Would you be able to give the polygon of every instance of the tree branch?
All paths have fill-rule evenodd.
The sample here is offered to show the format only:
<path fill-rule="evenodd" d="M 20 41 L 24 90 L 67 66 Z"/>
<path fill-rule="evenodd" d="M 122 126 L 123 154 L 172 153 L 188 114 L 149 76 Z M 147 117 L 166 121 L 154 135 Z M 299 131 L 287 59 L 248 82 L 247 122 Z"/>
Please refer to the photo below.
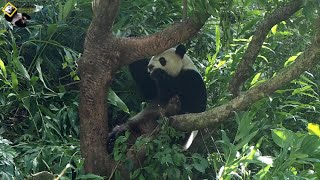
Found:
<path fill-rule="evenodd" d="M 187 18 L 188 7 L 187 4 L 188 4 L 187 1 L 188 0 L 182 0 L 182 21 L 184 22 Z"/>
<path fill-rule="evenodd" d="M 294 0 L 284 6 L 277 9 L 264 19 L 258 27 L 250 43 L 238 66 L 237 70 L 233 78 L 230 83 L 230 90 L 234 97 L 238 96 L 245 81 L 252 75 L 253 71 L 252 66 L 257 57 L 265 39 L 268 33 L 272 27 L 282 21 L 287 19 L 300 9 L 302 8 L 303 0 Z"/>
<path fill-rule="evenodd" d="M 94 0 L 93 3 L 92 9 L 94 13 L 94 15 L 91 26 L 92 27 L 99 31 L 103 31 L 106 33 L 111 32 L 112 27 L 116 17 L 117 17 L 120 6 L 120 0 Z"/>
<path fill-rule="evenodd" d="M 152 35 L 138 38 L 123 38 L 121 41 L 123 45 L 123 51 L 121 59 L 122 60 L 121 64 L 126 65 L 143 58 L 146 58 L 164 51 L 170 48 L 179 43 L 181 43 L 188 39 L 199 31 L 209 16 L 210 15 L 200 15 L 196 17 L 189 18 L 185 21 L 181 23 L 176 23 L 160 32 L 156 33 Z"/>
<path fill-rule="evenodd" d="M 297 78 L 301 74 L 305 71 L 314 67 L 320 62 L 320 16 L 318 22 L 315 33 L 315 37 L 313 42 L 309 48 L 302 54 L 298 57 L 294 63 L 285 68 L 280 71 L 277 75 L 261 84 L 256 86 L 245 92 L 236 98 L 221 106 L 212 109 L 206 112 L 194 114 L 188 114 L 175 116 L 171 117 L 171 122 L 172 126 L 179 130 L 186 130 L 191 131 L 197 129 L 202 129 L 216 126 L 218 122 L 221 122 L 231 115 L 234 111 L 238 111 L 243 110 L 248 107 L 253 103 L 262 98 L 272 93 L 279 88 L 284 85 Z"/>

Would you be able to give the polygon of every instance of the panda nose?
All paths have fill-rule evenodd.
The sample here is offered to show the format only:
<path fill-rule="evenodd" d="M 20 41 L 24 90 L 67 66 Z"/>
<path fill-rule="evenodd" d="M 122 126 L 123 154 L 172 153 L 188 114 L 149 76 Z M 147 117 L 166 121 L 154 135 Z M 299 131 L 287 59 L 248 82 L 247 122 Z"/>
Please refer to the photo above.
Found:
<path fill-rule="evenodd" d="M 149 72 L 153 70 L 154 66 L 155 65 L 148 65 L 148 68 Z"/>

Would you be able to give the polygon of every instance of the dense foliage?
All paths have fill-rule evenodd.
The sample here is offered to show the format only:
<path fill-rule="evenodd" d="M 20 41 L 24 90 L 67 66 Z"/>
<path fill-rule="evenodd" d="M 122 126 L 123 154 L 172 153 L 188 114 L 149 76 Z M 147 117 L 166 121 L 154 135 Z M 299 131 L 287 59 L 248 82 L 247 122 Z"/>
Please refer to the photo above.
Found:
<path fill-rule="evenodd" d="M 26 29 L 10 28 L 4 17 L 0 19 L 0 134 L 0 179 L 23 179 L 36 172 L 47 171 L 57 174 L 62 173 L 63 178 L 71 178 L 70 164 L 76 168 L 77 179 L 102 178 L 91 174 L 85 174 L 83 170 L 83 161 L 80 155 L 78 105 L 78 84 L 80 79 L 77 74 L 77 61 L 83 49 L 82 45 L 92 16 L 90 0 L 62 0 L 42 2 L 43 9 L 32 14 L 33 19 Z M 154 179 L 160 177 L 164 179 L 186 179 L 190 176 L 212 179 L 242 179 L 283 178 L 314 179 L 320 178 L 320 103 L 319 99 L 320 69 L 319 65 L 273 94 L 253 104 L 247 111 L 235 113 L 235 116 L 215 129 L 206 129 L 201 132 L 201 143 L 189 152 L 183 152 L 177 141 L 184 135 L 168 126 L 165 118 L 160 120 L 162 131 L 156 138 L 142 137 L 135 143 L 136 148 L 145 143 L 148 157 L 145 162 L 141 162 L 141 168 L 132 171 L 131 179 Z M 228 88 L 228 83 L 232 77 L 258 23 L 275 8 L 283 5 L 284 1 L 248 0 L 243 1 L 231 0 L 215 4 L 213 0 L 206 9 L 212 15 L 198 35 L 186 43 L 191 55 L 205 78 L 209 97 L 208 109 L 222 104 L 231 99 Z M 303 9 L 289 19 L 273 27 L 266 40 L 254 66 L 254 76 L 246 82 L 245 89 L 249 89 L 274 75 L 280 69 L 293 62 L 297 56 L 307 47 L 311 40 L 313 26 L 319 11 L 319 1 L 308 1 Z M 152 2 L 145 0 L 133 1 L 123 0 L 113 30 L 116 36 L 120 37 L 149 35 L 181 19 L 181 2 L 173 0 L 168 1 L 156 0 Z M 125 67 L 117 73 L 108 95 L 110 123 L 111 128 L 141 110 L 141 99 L 136 92 L 134 83 Z M 129 169 L 133 166 L 126 159 L 123 151 L 127 146 L 126 142 L 128 134 L 117 139 L 114 154 L 115 160 L 125 163 Z M 189 4 L 189 14 L 204 7 L 199 1 L 191 0 Z M 115 170 L 115 177 L 121 179 L 121 174 Z"/>

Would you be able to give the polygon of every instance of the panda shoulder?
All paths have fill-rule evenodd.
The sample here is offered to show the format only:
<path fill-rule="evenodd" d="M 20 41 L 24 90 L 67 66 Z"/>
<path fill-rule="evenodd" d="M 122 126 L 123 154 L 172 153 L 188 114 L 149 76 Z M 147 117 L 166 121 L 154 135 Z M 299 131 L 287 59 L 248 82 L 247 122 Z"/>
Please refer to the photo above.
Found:
<path fill-rule="evenodd" d="M 198 69 L 197 68 L 189 56 L 185 54 L 183 60 L 183 65 L 182 70 L 186 70 L 184 71 L 189 70 L 194 71 L 199 73 Z"/>

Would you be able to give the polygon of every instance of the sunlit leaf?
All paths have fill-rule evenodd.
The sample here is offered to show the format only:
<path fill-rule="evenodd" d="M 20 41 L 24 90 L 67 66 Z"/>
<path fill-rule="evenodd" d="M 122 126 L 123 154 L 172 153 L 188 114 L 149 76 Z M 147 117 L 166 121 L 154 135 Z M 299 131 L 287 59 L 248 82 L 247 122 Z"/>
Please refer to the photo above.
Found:
<path fill-rule="evenodd" d="M 296 136 L 292 131 L 285 129 L 273 129 L 272 132 L 272 137 L 275 143 L 279 146 L 283 148 L 283 147 L 287 147 L 291 145 L 295 139 L 296 137 Z"/>
<path fill-rule="evenodd" d="M 271 28 L 271 30 L 272 34 L 276 34 L 278 25 L 277 24 Z"/>
<path fill-rule="evenodd" d="M 261 73 L 257 73 L 254 77 L 250 84 L 253 85 L 257 82 L 260 77 Z"/>
<path fill-rule="evenodd" d="M 307 128 L 309 133 L 311 134 L 318 135 L 316 136 L 320 137 L 320 128 L 319 124 L 312 123 L 308 123 L 308 127 Z"/>
<path fill-rule="evenodd" d="M 6 68 L 3 61 L 0 59 L 0 68 L 4 77 L 6 78 L 7 77 Z"/>
<path fill-rule="evenodd" d="M 300 53 L 297 53 L 297 55 L 289 57 L 288 59 L 284 64 L 285 67 L 290 64 L 294 62 L 299 55 L 303 53 L 302 52 L 298 52 Z"/>

